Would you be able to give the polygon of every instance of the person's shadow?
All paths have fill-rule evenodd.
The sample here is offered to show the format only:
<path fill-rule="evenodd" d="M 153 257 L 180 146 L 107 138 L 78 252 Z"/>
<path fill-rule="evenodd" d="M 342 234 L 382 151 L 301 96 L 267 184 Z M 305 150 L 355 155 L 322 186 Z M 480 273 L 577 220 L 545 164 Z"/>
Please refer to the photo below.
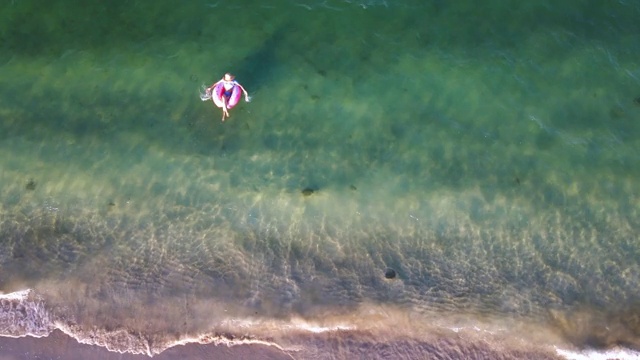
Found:
<path fill-rule="evenodd" d="M 244 58 L 235 66 L 233 71 L 235 72 L 243 85 L 246 83 L 251 88 L 251 92 L 255 92 L 262 88 L 272 79 L 274 72 L 273 70 L 278 67 L 281 61 L 278 61 L 278 49 L 281 48 L 286 41 L 286 33 L 292 25 L 283 25 L 268 37 L 264 43 L 255 51 Z"/>

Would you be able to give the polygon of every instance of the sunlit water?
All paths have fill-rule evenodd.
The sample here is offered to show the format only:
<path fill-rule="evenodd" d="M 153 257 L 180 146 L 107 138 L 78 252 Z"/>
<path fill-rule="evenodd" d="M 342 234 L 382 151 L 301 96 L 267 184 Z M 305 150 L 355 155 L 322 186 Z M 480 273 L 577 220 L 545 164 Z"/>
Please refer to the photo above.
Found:
<path fill-rule="evenodd" d="M 0 289 L 5 293 L 0 314 L 0 332 L 7 336 L 46 336 L 54 329 L 113 350 L 153 354 L 187 341 L 271 344 L 301 359 L 352 354 L 422 356 L 435 353 L 519 357 L 524 353 L 578 358 L 614 349 L 632 358 L 640 346 L 638 308 L 640 297 L 640 219 L 640 81 L 639 4 L 635 2 L 508 2 L 340 1 L 282 1 L 260 6 L 242 2 L 140 3 L 98 3 L 73 11 L 60 0 L 41 13 L 28 0 L 4 4 L 0 17 Z M 221 123 L 221 110 L 199 99 L 198 89 L 217 80 L 227 71 L 233 72 L 254 98 L 232 110 L 230 120 Z M 396 278 L 384 277 L 392 268 Z"/>

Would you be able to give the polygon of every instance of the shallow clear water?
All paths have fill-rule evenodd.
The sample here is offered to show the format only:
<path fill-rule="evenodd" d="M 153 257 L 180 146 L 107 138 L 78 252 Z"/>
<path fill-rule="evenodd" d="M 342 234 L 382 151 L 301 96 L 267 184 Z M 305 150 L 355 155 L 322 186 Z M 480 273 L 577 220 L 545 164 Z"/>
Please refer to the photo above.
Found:
<path fill-rule="evenodd" d="M 491 3 L 400 1 L 277 1 L 267 5 L 194 1 L 187 4 L 113 2 L 72 10 L 61 0 L 40 13 L 29 0 L 4 4 L 0 22 L 3 50 L 0 56 L 0 287 L 4 294 L 0 330 L 5 336 L 45 335 L 58 328 L 79 339 L 122 351 L 157 353 L 179 340 L 220 333 L 241 335 L 274 344 L 303 357 L 323 357 L 327 349 L 343 355 L 371 343 L 390 344 L 377 355 L 459 351 L 486 343 L 507 358 L 512 348 L 553 353 L 554 346 L 564 349 L 638 347 L 639 255 L 640 84 L 637 2 L 538 2 L 532 6 L 513 1 Z M 222 124 L 220 110 L 197 96 L 202 85 L 210 85 L 230 70 L 254 98 L 231 110 L 231 118 Z M 336 328 L 348 332 L 351 342 L 334 344 Z M 395 279 L 384 278 L 388 268 L 395 270 Z"/>

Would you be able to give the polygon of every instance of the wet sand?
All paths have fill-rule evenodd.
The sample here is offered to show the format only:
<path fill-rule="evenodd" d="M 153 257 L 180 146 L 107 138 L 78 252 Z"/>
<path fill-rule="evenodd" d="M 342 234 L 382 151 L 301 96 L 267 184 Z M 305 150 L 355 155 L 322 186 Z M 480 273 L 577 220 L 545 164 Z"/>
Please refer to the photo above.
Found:
<path fill-rule="evenodd" d="M 387 343 L 377 342 L 364 334 L 348 332 L 335 332 L 317 335 L 302 336 L 300 340 L 305 344 L 288 353 L 274 347 L 256 344 L 231 346 L 210 344 L 196 344 L 178 345 L 152 357 L 159 360 L 195 359 L 260 359 L 264 360 L 299 359 L 457 359 L 547 359 L 552 360 L 565 358 L 553 353 L 550 349 L 537 349 L 528 346 L 524 349 L 507 349 L 497 344 L 479 343 L 466 343 L 461 339 L 443 338 L 430 342 L 418 342 L 407 339 L 400 339 Z M 57 329 L 50 336 L 41 338 L 28 337 L 16 338 L 0 338 L 0 360 L 43 359 L 76 360 L 92 359 L 99 360 L 141 360 L 150 358 L 142 354 L 124 354 L 110 351 L 100 346 L 81 344 Z"/>
<path fill-rule="evenodd" d="M 149 359 L 149 356 L 140 354 L 123 354 L 116 352 L 112 352 L 100 346 L 81 344 L 74 339 L 57 330 L 49 336 L 42 338 L 27 337 L 17 338 L 0 338 L 0 360 L 18 360 L 45 359 L 78 360 L 92 359 L 97 360 L 138 360 Z M 291 359 L 291 356 L 275 348 L 261 345 L 241 345 L 231 346 L 207 344 L 188 344 L 183 346 L 175 346 L 153 357 L 153 359 L 163 360 L 184 359 L 188 360 L 207 359 L 257 359 L 272 360 Z"/>

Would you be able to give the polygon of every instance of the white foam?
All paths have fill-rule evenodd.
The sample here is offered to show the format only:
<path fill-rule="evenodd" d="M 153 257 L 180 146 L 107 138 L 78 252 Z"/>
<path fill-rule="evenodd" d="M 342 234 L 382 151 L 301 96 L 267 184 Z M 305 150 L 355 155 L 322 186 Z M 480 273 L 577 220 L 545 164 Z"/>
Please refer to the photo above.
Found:
<path fill-rule="evenodd" d="M 573 351 L 556 348 L 557 353 L 569 360 L 610 360 L 615 359 L 636 360 L 640 360 L 640 352 L 619 348 L 602 351 L 593 350 L 581 351 Z"/>
<path fill-rule="evenodd" d="M 25 289 L 27 290 L 22 290 L 10 293 L 4 294 L 6 293 L 0 293 L 0 299 L 5 300 L 25 300 L 29 295 L 32 290 L 30 289 Z"/>
<path fill-rule="evenodd" d="M 260 345 L 272 347 L 284 352 L 292 351 L 290 349 L 286 349 L 277 344 L 277 343 L 264 340 L 238 337 L 240 338 L 229 338 L 218 335 L 202 335 L 198 337 L 184 338 L 180 340 L 170 343 L 163 351 L 169 348 L 180 345 L 185 345 L 193 343 L 204 344 L 222 345 L 230 347 L 241 345 Z"/>
<path fill-rule="evenodd" d="M 268 346 L 288 354 L 303 350 L 292 344 L 284 345 L 273 339 L 267 340 L 259 334 L 274 333 L 278 330 L 294 333 L 306 332 L 314 334 L 357 330 L 359 326 L 343 322 L 322 321 L 316 322 L 300 318 L 295 318 L 286 320 L 232 319 L 223 322 L 217 330 L 200 335 L 186 336 L 178 340 L 152 346 L 146 337 L 130 333 L 125 330 L 108 331 L 96 329 L 86 332 L 52 319 L 45 306 L 45 302 L 32 289 L 28 289 L 0 295 L 3 309 L 0 313 L 0 336 L 11 337 L 46 337 L 56 328 L 80 343 L 100 346 L 112 352 L 120 353 L 141 354 L 153 356 L 178 345 L 199 344 L 212 344 L 218 346 L 257 345 Z M 567 360 L 640 359 L 640 352 L 622 348 L 616 348 L 603 351 L 593 350 L 571 350 L 555 347 L 556 353 Z M 465 331 L 480 332 L 496 335 L 494 331 L 476 326 L 455 326 L 447 328 L 456 333 Z M 225 328 L 238 330 L 246 328 L 248 334 L 254 333 L 255 337 L 251 335 L 237 335 L 238 331 L 225 332 Z M 499 326 L 500 331 L 505 329 Z"/>
<path fill-rule="evenodd" d="M 41 337 L 48 336 L 55 327 L 42 299 L 35 295 L 31 289 L 28 289 L 5 294 L 0 294 L 0 336 L 11 337 L 21 337 L 26 336 Z"/>
<path fill-rule="evenodd" d="M 260 321 L 253 321 L 246 319 L 242 320 L 236 319 L 225 322 L 224 324 L 236 329 L 241 328 L 251 329 L 262 328 L 271 328 L 283 330 L 308 332 L 317 334 L 321 333 L 337 331 L 357 330 L 355 326 L 340 324 L 324 325 L 300 319 L 296 319 L 295 318 L 284 322 L 275 321 L 267 323 Z"/>

